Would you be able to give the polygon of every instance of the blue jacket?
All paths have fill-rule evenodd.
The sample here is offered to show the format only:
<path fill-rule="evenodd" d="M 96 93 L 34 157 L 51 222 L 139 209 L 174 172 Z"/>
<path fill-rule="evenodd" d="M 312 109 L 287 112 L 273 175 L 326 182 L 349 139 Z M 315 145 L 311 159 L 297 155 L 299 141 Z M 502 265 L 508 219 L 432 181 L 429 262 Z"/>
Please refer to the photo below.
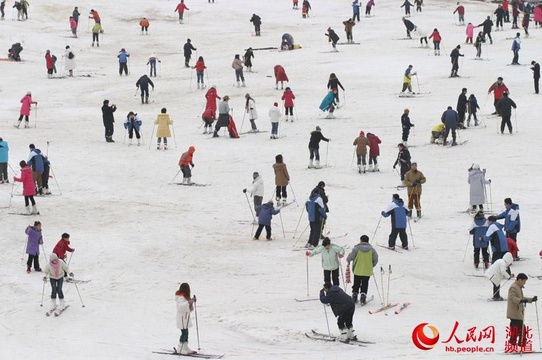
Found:
<path fill-rule="evenodd" d="M 308 216 L 310 222 L 319 222 L 323 218 L 327 218 L 327 214 L 326 214 L 323 201 L 321 197 L 318 193 L 313 193 L 305 204 Z"/>
<path fill-rule="evenodd" d="M 408 208 L 405 207 L 402 199 L 397 199 L 392 201 L 392 202 L 384 211 L 380 212 L 383 217 L 387 217 L 391 215 L 392 228 L 405 229 L 407 224 L 407 216 L 409 212 Z"/>
<path fill-rule="evenodd" d="M 333 285 L 326 294 L 322 289 L 320 292 L 320 301 L 324 304 L 330 304 L 332 310 L 335 316 L 341 315 L 347 311 L 355 309 L 355 303 L 351 296 L 347 295 L 339 286 Z"/>
<path fill-rule="evenodd" d="M 266 203 L 258 207 L 259 215 L 258 221 L 260 225 L 262 225 L 271 226 L 271 222 L 272 216 L 277 214 L 281 211 L 278 209 L 274 209 L 273 205 L 269 203 Z"/>
<path fill-rule="evenodd" d="M 27 161 L 27 165 L 31 167 L 34 173 L 35 172 L 43 172 L 44 170 L 44 166 L 43 157 L 40 150 L 39 149 L 35 149 L 30 153 L 29 160 Z"/>
<path fill-rule="evenodd" d="M 127 116 L 125 123 L 124 121 L 124 126 L 129 132 L 132 128 L 135 129 L 138 133 L 142 122 L 136 114 L 133 119 L 131 119 L 128 117 Z"/>
<path fill-rule="evenodd" d="M 335 105 L 335 98 L 334 93 L 330 91 L 324 98 L 321 103 L 319 107 L 319 109 L 323 111 L 327 111 L 331 105 Z"/>
<path fill-rule="evenodd" d="M 497 222 L 495 222 L 489 226 L 485 235 L 485 241 L 490 243 L 492 248 L 492 253 L 499 252 L 503 252 L 503 253 L 508 251 L 508 245 L 506 237 L 503 231 L 503 225 Z"/>
<path fill-rule="evenodd" d="M 470 232 L 473 236 L 473 244 L 474 248 L 487 248 L 489 244 L 485 239 L 485 236 L 487 232 L 488 226 L 486 225 L 487 219 L 483 216 L 479 218 L 475 218 L 470 228 Z"/>
<path fill-rule="evenodd" d="M 120 63 L 127 63 L 129 55 L 130 54 L 124 51 L 120 51 L 118 55 L 117 57 L 118 57 Z"/>
<path fill-rule="evenodd" d="M 8 158 L 9 148 L 8 143 L 5 141 L 0 141 L 0 163 L 8 163 L 9 157 Z"/>
<path fill-rule="evenodd" d="M 452 129 L 456 129 L 459 120 L 459 116 L 457 112 L 455 110 L 451 109 L 447 109 L 442 115 L 441 120 L 441 122 L 445 124 L 446 128 Z"/>
<path fill-rule="evenodd" d="M 353 1 L 352 5 L 353 9 L 353 13 L 355 14 L 359 14 L 359 9 L 360 11 L 359 6 L 360 8 L 358 0 L 354 0 L 356 1 Z"/>
<path fill-rule="evenodd" d="M 502 213 L 495 217 L 498 219 L 505 219 L 504 230 L 510 233 L 519 233 L 521 224 L 519 210 L 519 204 L 512 204 L 509 209 L 506 210 Z"/>

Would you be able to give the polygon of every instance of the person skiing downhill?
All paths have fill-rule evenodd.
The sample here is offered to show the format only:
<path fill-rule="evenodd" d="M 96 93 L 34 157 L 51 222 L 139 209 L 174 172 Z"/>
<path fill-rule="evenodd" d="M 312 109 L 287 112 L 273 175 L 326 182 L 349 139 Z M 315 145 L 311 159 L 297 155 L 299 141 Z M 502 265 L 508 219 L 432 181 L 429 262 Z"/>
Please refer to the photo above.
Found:
<path fill-rule="evenodd" d="M 148 104 L 149 102 L 149 83 L 152 87 L 152 88 L 154 92 L 154 84 L 150 78 L 145 74 L 140 77 L 136 83 L 136 88 L 140 89 L 141 95 L 141 103 L 144 104 Z"/>
<path fill-rule="evenodd" d="M 369 166 L 368 170 L 371 171 L 377 172 L 379 171 L 378 162 L 378 157 L 380 154 L 380 149 L 379 145 L 381 141 L 377 135 L 371 133 L 367 133 L 367 140 L 368 138 L 370 144 L 369 147 L 370 147 L 369 154 Z"/>
<path fill-rule="evenodd" d="M 22 120 L 25 119 L 25 123 L 24 127 L 29 129 L 30 125 L 29 122 L 29 118 L 31 110 L 31 105 L 34 104 L 37 106 L 38 103 L 32 99 L 32 95 L 30 91 L 28 91 L 24 97 L 20 100 L 21 105 L 20 114 L 16 127 L 19 128 Z"/>
<path fill-rule="evenodd" d="M 182 154 L 179 160 L 178 164 L 183 174 L 183 178 L 182 185 L 192 185 L 191 177 L 192 177 L 191 169 L 195 166 L 193 162 L 193 157 L 195 150 L 195 146 L 190 146 L 188 150 Z"/>
<path fill-rule="evenodd" d="M 255 122 L 258 118 L 257 110 L 255 104 L 255 100 L 251 97 L 249 93 L 246 93 L 245 96 L 246 101 L 245 106 L 245 110 L 248 115 L 251 126 L 251 131 L 254 132 L 258 132 L 258 130 Z"/>
<path fill-rule="evenodd" d="M 365 137 L 365 133 L 362 131 L 360 131 L 359 136 L 354 140 L 353 144 L 356 148 L 355 153 L 356 151 L 358 171 L 361 174 L 366 172 L 366 165 L 367 147 L 371 148 L 371 144 L 367 137 Z M 371 172 L 372 165 L 370 165 L 370 170 Z"/>
<path fill-rule="evenodd" d="M 473 245 L 474 251 L 473 255 L 474 263 L 474 267 L 478 269 L 480 262 L 480 250 L 482 253 L 482 258 L 484 269 L 489 269 L 489 256 L 488 247 L 489 243 L 485 241 L 485 235 L 487 231 L 486 221 L 487 221 L 482 210 L 480 210 L 475 214 L 474 219 L 469 229 L 469 234 L 473 235 Z"/>
<path fill-rule="evenodd" d="M 171 137 L 170 126 L 172 126 L 173 122 L 170 117 L 167 113 L 167 108 L 162 108 L 160 113 L 154 123 L 157 127 L 156 133 L 157 141 L 157 150 L 160 150 L 161 146 L 161 141 L 163 138 L 164 146 L 164 150 L 168 150 L 167 142 L 167 138 Z"/>
<path fill-rule="evenodd" d="M 353 264 L 352 269 L 354 276 L 354 281 L 352 287 L 352 298 L 356 303 L 358 300 L 358 293 L 359 295 L 359 300 L 362 305 L 366 303 L 367 299 L 369 280 L 373 273 L 373 269 L 378 263 L 378 254 L 374 247 L 369 244 L 369 237 L 363 234 L 360 238 L 360 243 L 355 246 L 347 258 L 347 269 L 352 261 Z"/>
<path fill-rule="evenodd" d="M 339 329 L 341 333 L 338 339 L 343 342 L 348 342 L 348 340 L 356 340 L 357 338 L 354 331 L 352 321 L 355 310 L 355 301 L 349 296 L 337 285 L 332 286 L 330 282 L 326 282 L 320 292 L 320 301 L 324 304 L 329 304 L 336 318 Z"/>
<path fill-rule="evenodd" d="M 48 276 L 50 282 L 52 291 L 51 294 L 51 311 L 57 311 L 56 299 L 58 295 L 59 301 L 59 306 L 58 310 L 63 311 L 66 307 L 64 299 L 64 295 L 62 289 L 64 277 L 64 274 L 69 274 L 70 278 L 74 276 L 70 271 L 68 265 L 64 261 L 60 261 L 58 257 L 55 253 L 51 253 L 49 257 L 49 261 L 43 270 L 44 278 L 42 279 L 46 282 Z"/>
<path fill-rule="evenodd" d="M 39 246 L 42 245 L 43 247 L 43 240 L 41 222 L 39 221 L 35 221 L 33 226 L 29 225 L 25 228 L 25 233 L 28 237 L 27 238 L 26 255 L 28 253 L 27 268 L 26 272 L 30 274 L 32 265 L 33 263 L 35 272 L 41 272 L 42 270 L 39 263 Z"/>
<path fill-rule="evenodd" d="M 486 202 L 486 195 L 485 185 L 491 184 L 491 180 L 486 180 L 485 175 L 486 172 L 485 169 L 481 170 L 479 164 L 474 163 L 468 170 L 468 177 L 467 181 L 470 189 L 469 194 L 469 203 L 471 207 L 471 212 L 475 213 L 478 205 L 479 212 L 484 210 L 483 206 Z"/>
<path fill-rule="evenodd" d="M 185 67 L 190 67 L 189 63 L 191 58 L 192 52 L 192 50 L 196 51 L 197 49 L 192 45 L 191 40 L 189 37 L 183 47 L 184 56 L 185 60 Z"/>
<path fill-rule="evenodd" d="M 332 47 L 334 51 L 338 51 L 338 49 L 336 47 L 337 42 L 341 39 L 339 37 L 331 27 L 328 27 L 327 31 L 328 32 L 324 35 L 328 37 L 329 42 L 333 43 L 332 44 Z"/>
<path fill-rule="evenodd" d="M 182 283 L 179 288 L 175 293 L 176 311 L 176 320 L 177 328 L 182 331 L 179 340 L 178 348 L 175 348 L 175 354 L 188 355 L 198 353 L 189 347 L 188 341 L 189 333 L 189 329 L 192 325 L 191 316 L 191 312 L 193 312 L 196 300 L 195 295 L 192 299 L 190 285 L 187 283 Z"/>
<path fill-rule="evenodd" d="M 189 11 L 190 9 L 184 4 L 184 0 L 181 0 L 180 2 L 175 9 L 174 12 L 178 12 L 179 19 L 179 23 L 182 24 L 183 24 L 184 18 L 183 20 L 185 10 Z"/>
<path fill-rule="evenodd" d="M 316 247 L 312 250 L 307 250 L 305 254 L 308 258 L 321 253 L 321 260 L 324 276 L 324 282 L 331 283 L 336 286 L 340 286 L 339 273 L 340 259 L 344 257 L 345 252 L 344 248 L 336 244 L 332 243 L 329 237 L 325 237 L 322 242 L 322 244 Z"/>
<path fill-rule="evenodd" d="M 140 146 L 140 129 L 142 122 L 138 115 L 132 111 L 130 111 L 127 116 L 125 121 L 124 124 L 125 129 L 128 131 L 129 139 L 128 146 L 132 145 L 133 134 L 135 131 L 137 141 L 137 145 Z"/>
<path fill-rule="evenodd" d="M 397 235 L 399 235 L 402 245 L 402 249 L 408 250 L 408 237 L 406 231 L 407 221 L 407 217 L 410 213 L 408 209 L 405 206 L 403 201 L 398 194 L 393 194 L 391 203 L 380 213 L 384 217 L 389 217 L 391 214 L 391 224 L 392 228 L 391 232 L 389 236 L 388 245 L 389 249 L 395 250 Z"/>
<path fill-rule="evenodd" d="M 290 87 L 286 87 L 286 88 L 281 99 L 282 100 L 284 101 L 285 116 L 285 120 L 288 121 L 294 121 L 294 116 L 293 112 L 295 96 Z"/>
<path fill-rule="evenodd" d="M 256 36 L 260 36 L 260 27 L 262 22 L 261 21 L 261 17 L 255 14 L 254 13 L 249 21 L 253 23 L 255 30 L 255 34 Z"/>
<path fill-rule="evenodd" d="M 331 139 L 325 137 L 321 132 L 321 128 L 318 126 L 316 126 L 315 130 L 310 133 L 310 138 L 308 146 L 310 157 L 308 168 L 310 169 L 312 168 L 321 169 L 320 161 L 319 146 L 320 141 L 329 142 Z M 313 165 L 313 160 L 315 161 Z"/>
<path fill-rule="evenodd" d="M 406 173 L 410 168 L 411 160 L 410 153 L 407 147 L 402 143 L 397 144 L 398 150 L 398 154 L 395 162 L 393 166 L 393 169 L 395 169 L 397 165 L 400 165 L 400 173 L 401 185 L 398 186 L 405 186 L 405 184 L 404 177 Z"/>
<path fill-rule="evenodd" d="M 265 228 L 266 232 L 266 241 L 272 241 L 271 234 L 272 236 L 271 220 L 273 215 L 280 213 L 280 209 L 275 209 L 273 206 L 273 202 L 274 201 L 270 200 L 264 204 L 257 207 L 258 211 L 258 227 L 255 233 L 253 240 L 259 240 L 259 236 L 260 236 L 263 229 Z"/>
<path fill-rule="evenodd" d="M 131 55 L 123 48 L 122 48 L 117 56 L 119 60 L 119 75 L 122 76 L 123 71 L 127 77 L 128 73 L 128 59 Z"/>
<path fill-rule="evenodd" d="M 257 172 L 253 172 L 253 176 L 252 187 L 243 189 L 243 193 L 249 193 L 253 197 L 253 201 L 255 213 L 258 218 L 260 211 L 259 207 L 262 205 L 264 193 L 264 184 L 262 176 Z M 257 222 L 252 223 L 256 224 Z"/>
<path fill-rule="evenodd" d="M 408 108 L 403 110 L 405 111 L 404 112 L 401 117 L 402 135 L 402 143 L 406 146 L 408 146 L 408 139 L 410 131 L 411 128 L 415 126 L 411 123 L 409 115 L 410 111 Z"/>

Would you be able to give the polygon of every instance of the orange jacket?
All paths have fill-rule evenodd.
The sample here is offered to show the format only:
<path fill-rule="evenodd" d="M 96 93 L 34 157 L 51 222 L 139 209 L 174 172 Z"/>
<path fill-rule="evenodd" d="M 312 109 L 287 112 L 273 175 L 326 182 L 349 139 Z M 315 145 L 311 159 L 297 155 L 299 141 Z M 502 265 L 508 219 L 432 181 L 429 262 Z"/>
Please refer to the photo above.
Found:
<path fill-rule="evenodd" d="M 144 18 L 140 21 L 139 25 L 142 27 L 149 27 L 149 25 L 150 25 L 148 20 L 145 18 Z"/>
<path fill-rule="evenodd" d="M 179 161 L 178 165 L 182 167 L 183 166 L 187 167 L 185 166 L 193 165 L 192 161 L 194 152 L 195 152 L 195 148 L 194 146 L 190 146 L 187 152 L 183 153 Z"/>

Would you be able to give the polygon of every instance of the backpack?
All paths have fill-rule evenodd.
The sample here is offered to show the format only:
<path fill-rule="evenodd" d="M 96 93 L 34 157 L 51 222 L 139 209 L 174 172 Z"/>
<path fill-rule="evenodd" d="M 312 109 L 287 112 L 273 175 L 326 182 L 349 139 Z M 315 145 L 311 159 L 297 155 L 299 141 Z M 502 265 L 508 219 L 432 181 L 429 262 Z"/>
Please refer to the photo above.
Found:
<path fill-rule="evenodd" d="M 75 57 L 73 53 L 73 52 L 70 51 L 68 54 L 68 59 L 73 59 Z"/>

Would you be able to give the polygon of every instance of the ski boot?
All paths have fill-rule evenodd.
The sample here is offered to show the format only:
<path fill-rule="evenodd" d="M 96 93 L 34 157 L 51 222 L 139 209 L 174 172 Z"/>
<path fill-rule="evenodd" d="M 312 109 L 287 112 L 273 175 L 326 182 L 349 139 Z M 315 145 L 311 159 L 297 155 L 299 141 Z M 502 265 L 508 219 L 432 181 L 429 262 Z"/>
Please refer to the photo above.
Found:
<path fill-rule="evenodd" d="M 322 168 L 321 167 L 319 160 L 317 160 L 316 159 L 314 168 L 318 169 Z"/>
<path fill-rule="evenodd" d="M 315 167 L 313 163 L 313 162 L 312 158 L 310 161 L 309 159 L 309 163 L 308 168 L 311 169 Z"/>
<path fill-rule="evenodd" d="M 366 299 L 367 297 L 365 293 L 361 293 L 360 296 L 360 302 L 362 305 L 366 304 Z"/>
<path fill-rule="evenodd" d="M 355 331 L 352 327 L 347 329 L 347 334 L 348 340 L 357 340 L 357 336 L 355 335 Z"/>
<path fill-rule="evenodd" d="M 353 302 L 358 302 L 358 293 L 354 292 L 352 294 L 352 299 L 355 301 Z"/>
<path fill-rule="evenodd" d="M 346 328 L 342 328 L 344 329 L 340 329 L 341 333 L 336 339 L 342 342 L 348 342 L 348 332 Z"/>

